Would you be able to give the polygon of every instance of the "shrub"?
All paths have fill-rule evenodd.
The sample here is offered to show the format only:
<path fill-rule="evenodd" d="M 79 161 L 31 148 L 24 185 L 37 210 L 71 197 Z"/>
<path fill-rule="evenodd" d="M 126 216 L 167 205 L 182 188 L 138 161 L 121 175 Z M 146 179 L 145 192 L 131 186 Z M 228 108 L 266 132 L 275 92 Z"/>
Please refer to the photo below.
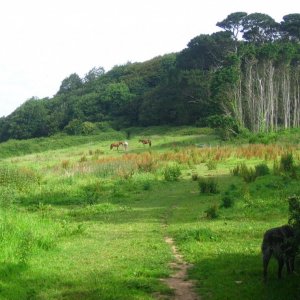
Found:
<path fill-rule="evenodd" d="M 280 175 L 280 163 L 276 158 L 273 162 L 273 174 L 276 175 Z"/>
<path fill-rule="evenodd" d="M 164 170 L 164 177 L 166 181 L 174 181 L 178 180 L 179 176 L 181 175 L 181 171 L 179 166 L 176 163 L 175 165 L 169 166 L 167 166 Z"/>
<path fill-rule="evenodd" d="M 68 160 L 63 160 L 61 163 L 62 168 L 64 169 L 68 169 L 70 166 L 70 161 Z"/>
<path fill-rule="evenodd" d="M 234 203 L 235 201 L 233 197 L 229 195 L 225 195 L 221 200 L 222 202 L 220 207 L 227 208 L 233 207 L 234 205 Z"/>
<path fill-rule="evenodd" d="M 176 242 L 183 243 L 190 242 L 188 241 L 208 242 L 213 242 L 217 241 L 219 237 L 210 229 L 208 228 L 204 228 L 200 227 L 202 228 L 198 228 L 180 229 L 177 233 L 176 231 L 175 236 Z"/>
<path fill-rule="evenodd" d="M 27 188 L 31 185 L 34 184 L 39 184 L 41 180 L 41 176 L 38 173 L 31 169 L 24 167 L 18 168 L 4 167 L 0 167 L 0 186 L 7 186 L 9 185 L 17 187 L 18 189 L 22 189 Z"/>
<path fill-rule="evenodd" d="M 199 185 L 200 191 L 201 193 L 205 193 L 209 194 L 210 193 L 214 194 L 218 193 L 217 184 L 215 180 L 210 178 L 211 179 L 207 179 L 201 178 L 198 183 Z"/>
<path fill-rule="evenodd" d="M 80 162 L 86 162 L 87 161 L 87 157 L 85 155 L 81 157 L 79 161 Z"/>
<path fill-rule="evenodd" d="M 213 205 L 206 210 L 205 209 L 206 217 L 209 219 L 214 219 L 218 217 L 218 206 L 215 204 Z"/>
<path fill-rule="evenodd" d="M 104 151 L 100 149 L 96 149 L 94 152 L 95 156 L 96 155 L 104 154 Z"/>
<path fill-rule="evenodd" d="M 197 181 L 199 179 L 199 175 L 197 173 L 193 173 L 192 176 L 192 181 Z"/>
<path fill-rule="evenodd" d="M 297 235 L 298 243 L 300 242 L 300 196 L 295 195 L 288 197 L 289 209 L 289 222 L 296 230 Z"/>
<path fill-rule="evenodd" d="M 143 190 L 150 190 L 151 188 L 151 183 L 149 181 L 145 181 L 143 184 Z"/>
<path fill-rule="evenodd" d="M 294 161 L 292 153 L 286 153 L 281 156 L 280 163 L 280 169 L 285 172 L 288 172 L 293 171 L 294 167 Z"/>
<path fill-rule="evenodd" d="M 217 169 L 217 162 L 213 160 L 209 160 L 206 164 L 206 165 L 208 169 L 209 170 L 213 170 Z"/>
<path fill-rule="evenodd" d="M 255 173 L 257 177 L 260 176 L 264 176 L 270 174 L 270 170 L 267 164 L 263 163 L 256 165 L 255 168 Z"/>
<path fill-rule="evenodd" d="M 247 167 L 245 163 L 240 163 L 242 164 L 239 164 L 233 168 L 230 172 L 235 176 L 242 176 L 242 175 L 245 171 L 246 173 Z"/>
<path fill-rule="evenodd" d="M 88 135 L 96 132 L 97 127 L 96 124 L 95 124 L 91 122 L 86 121 L 81 124 L 81 134 L 86 135 Z"/>
<path fill-rule="evenodd" d="M 256 171 L 255 169 L 251 167 L 247 167 L 245 163 L 243 163 L 238 165 L 231 170 L 231 173 L 235 176 L 241 176 L 244 180 L 244 181 L 248 183 L 251 182 L 255 181 L 255 180 L 257 176 Z"/>

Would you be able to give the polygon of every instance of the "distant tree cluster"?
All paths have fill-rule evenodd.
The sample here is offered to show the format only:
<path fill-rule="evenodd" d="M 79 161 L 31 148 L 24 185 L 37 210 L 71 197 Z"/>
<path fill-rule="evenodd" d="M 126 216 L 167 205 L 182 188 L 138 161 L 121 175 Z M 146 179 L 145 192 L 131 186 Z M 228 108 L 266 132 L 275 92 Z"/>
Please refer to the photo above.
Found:
<path fill-rule="evenodd" d="M 102 67 L 93 68 L 82 79 L 75 73 L 70 75 L 63 80 L 55 97 L 42 99 L 33 98 L 28 100 L 9 116 L 0 118 L 0 141 L 11 139 L 24 139 L 51 135 L 63 131 L 69 134 L 87 134 L 101 128 L 100 124 L 109 124 L 117 129 L 132 126 L 203 124 L 210 125 L 211 120 L 220 120 L 212 116 L 223 116 L 223 120 L 234 120 L 235 132 L 237 127 L 245 127 L 253 131 L 272 131 L 282 127 L 287 128 L 300 126 L 300 14 L 295 13 L 284 16 L 282 22 L 278 23 L 268 15 L 259 13 L 248 14 L 244 12 L 235 12 L 216 24 L 223 30 L 210 35 L 204 34 L 194 37 L 182 51 L 161 56 L 142 63 L 129 63 L 120 66 L 116 66 L 106 73 Z"/>

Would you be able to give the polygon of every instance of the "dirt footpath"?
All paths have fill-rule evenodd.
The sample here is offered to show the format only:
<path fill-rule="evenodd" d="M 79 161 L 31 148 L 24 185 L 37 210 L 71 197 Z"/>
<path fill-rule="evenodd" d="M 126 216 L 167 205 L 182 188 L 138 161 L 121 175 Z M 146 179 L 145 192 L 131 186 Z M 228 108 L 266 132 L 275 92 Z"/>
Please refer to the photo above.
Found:
<path fill-rule="evenodd" d="M 187 274 L 188 270 L 192 265 L 187 264 L 179 253 L 174 243 L 173 239 L 169 237 L 165 237 L 166 243 L 171 247 L 174 258 L 174 262 L 170 263 L 170 266 L 174 272 L 169 278 L 161 279 L 164 282 L 172 289 L 174 290 L 174 297 L 172 297 L 172 300 L 200 300 L 200 297 L 196 294 L 194 290 L 195 282 L 187 279 Z M 158 299 L 165 299 L 167 298 L 158 297 Z"/>

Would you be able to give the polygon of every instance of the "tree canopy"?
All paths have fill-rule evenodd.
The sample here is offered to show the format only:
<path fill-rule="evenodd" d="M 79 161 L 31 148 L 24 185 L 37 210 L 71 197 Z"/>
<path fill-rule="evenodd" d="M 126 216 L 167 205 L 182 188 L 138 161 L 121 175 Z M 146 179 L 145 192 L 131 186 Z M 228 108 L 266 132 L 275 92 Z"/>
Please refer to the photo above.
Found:
<path fill-rule="evenodd" d="M 261 13 L 250 13 L 238 11 L 228 15 L 225 19 L 215 24 L 222 30 L 211 34 L 200 34 L 189 41 L 186 48 L 176 53 L 165 54 L 141 63 L 129 62 L 123 65 L 115 66 L 107 72 L 100 66 L 92 68 L 82 79 L 76 72 L 64 78 L 55 97 L 44 99 L 31 98 L 9 115 L 0 119 L 0 142 L 11 138 L 20 139 L 50 135 L 63 131 L 69 134 L 82 134 L 93 133 L 97 128 L 101 130 L 103 122 L 108 123 L 115 127 L 160 125 L 164 124 L 175 125 L 201 124 L 210 125 L 208 121 L 210 116 L 221 116 L 215 120 L 235 120 L 235 124 L 254 131 L 275 130 L 281 127 L 286 128 L 300 126 L 300 14 L 294 13 L 285 15 L 279 24 L 272 17 Z"/>

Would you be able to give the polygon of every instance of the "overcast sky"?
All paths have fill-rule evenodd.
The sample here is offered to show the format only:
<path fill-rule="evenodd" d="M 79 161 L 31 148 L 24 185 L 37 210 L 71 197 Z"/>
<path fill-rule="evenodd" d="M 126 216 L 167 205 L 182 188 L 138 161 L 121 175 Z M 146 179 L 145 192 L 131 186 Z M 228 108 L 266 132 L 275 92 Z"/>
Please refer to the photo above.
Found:
<path fill-rule="evenodd" d="M 239 11 L 266 13 L 279 22 L 284 15 L 291 13 L 300 13 L 300 5 L 298 0 L 273 1 L 269 0 L 253 0 L 249 1 L 233 0 L 80 0 L 1 0 L 0 5 L 0 116 L 8 115 L 24 102 L 33 96 L 40 98 L 53 96 L 58 90 L 63 79 L 73 73 L 77 73 L 81 78 L 94 67 L 103 66 L 106 72 L 116 65 L 120 65 L 129 62 L 143 62 L 156 56 L 179 51 L 183 49 L 191 39 L 200 34 L 209 34 L 221 30 L 214 24 L 226 18 L 228 14 Z"/>

